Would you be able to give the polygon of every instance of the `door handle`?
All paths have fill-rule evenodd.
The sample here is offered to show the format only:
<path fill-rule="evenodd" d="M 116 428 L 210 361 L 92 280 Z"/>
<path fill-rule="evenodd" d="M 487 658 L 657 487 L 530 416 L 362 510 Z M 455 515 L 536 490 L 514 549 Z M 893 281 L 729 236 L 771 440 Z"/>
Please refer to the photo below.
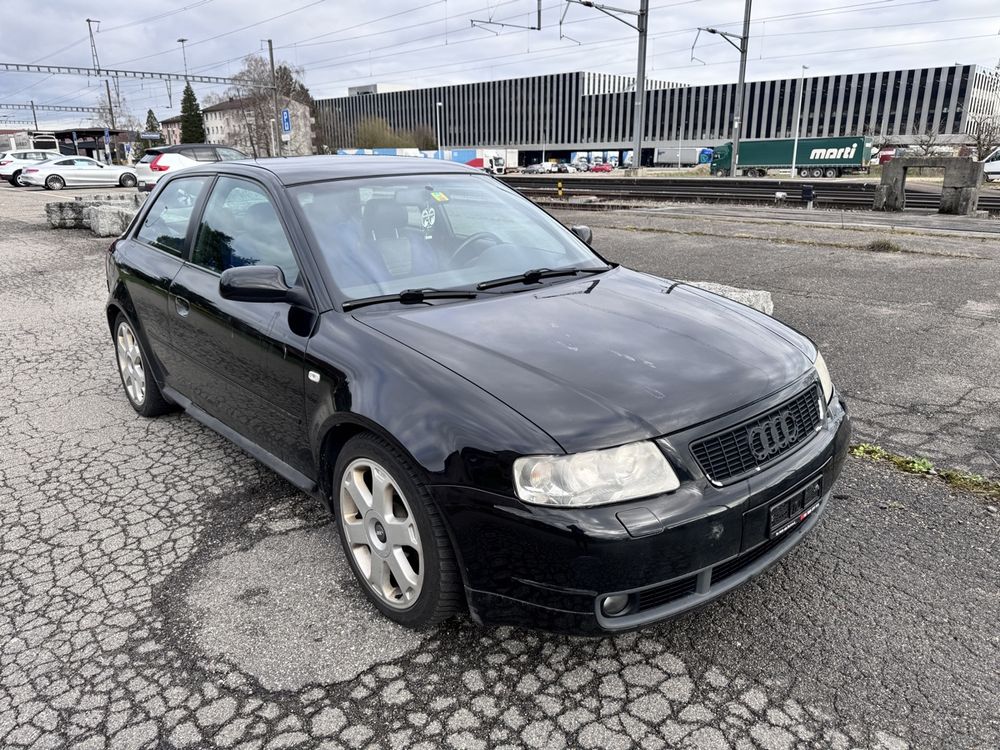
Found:
<path fill-rule="evenodd" d="M 178 296 L 174 296 L 175 309 L 178 315 L 185 317 L 190 313 L 190 303 L 185 299 Z"/>

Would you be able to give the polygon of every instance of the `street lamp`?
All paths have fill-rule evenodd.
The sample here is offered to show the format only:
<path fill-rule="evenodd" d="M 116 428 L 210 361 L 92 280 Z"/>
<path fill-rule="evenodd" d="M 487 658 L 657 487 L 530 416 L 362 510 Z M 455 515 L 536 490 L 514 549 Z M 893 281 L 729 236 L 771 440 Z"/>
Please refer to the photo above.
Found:
<path fill-rule="evenodd" d="M 186 48 L 185 44 L 188 39 L 186 38 L 180 38 L 176 41 L 181 44 L 182 48 L 182 54 L 183 58 L 185 79 L 187 79 L 188 75 L 188 69 L 186 59 Z"/>
<path fill-rule="evenodd" d="M 801 115 L 801 111 L 804 83 L 804 73 L 809 67 L 803 64 L 801 67 L 799 87 L 796 105 L 795 126 L 794 140 L 791 171 L 791 175 L 794 179 L 796 172 L 797 151 L 800 131 Z"/>
<path fill-rule="evenodd" d="M 441 122 L 443 102 L 437 100 L 436 105 L 436 122 L 438 154 L 438 160 L 443 159 L 443 150 L 441 134 Z"/>

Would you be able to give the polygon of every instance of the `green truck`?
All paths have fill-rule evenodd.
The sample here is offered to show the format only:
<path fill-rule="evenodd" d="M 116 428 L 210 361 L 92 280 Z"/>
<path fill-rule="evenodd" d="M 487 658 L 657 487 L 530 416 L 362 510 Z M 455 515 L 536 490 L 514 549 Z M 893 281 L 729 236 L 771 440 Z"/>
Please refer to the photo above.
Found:
<path fill-rule="evenodd" d="M 866 172 L 871 158 L 872 142 L 861 136 L 851 137 L 809 138 L 799 139 L 794 161 L 796 172 L 800 177 L 823 178 L 833 178 L 846 174 Z M 771 170 L 791 170 L 795 145 L 794 139 L 744 141 L 740 143 L 738 174 L 753 177 L 763 177 Z M 729 175 L 732 159 L 732 142 L 727 142 L 714 149 L 711 168 L 712 174 L 719 176 Z"/>

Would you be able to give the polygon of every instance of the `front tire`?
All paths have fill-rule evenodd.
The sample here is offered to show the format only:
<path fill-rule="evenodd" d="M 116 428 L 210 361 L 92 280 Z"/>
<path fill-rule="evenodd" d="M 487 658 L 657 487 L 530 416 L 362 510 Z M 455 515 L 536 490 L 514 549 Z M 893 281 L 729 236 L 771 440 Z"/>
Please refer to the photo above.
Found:
<path fill-rule="evenodd" d="M 59 175 L 51 175 L 46 178 L 44 185 L 45 185 L 46 189 L 53 190 L 61 190 L 65 185 L 65 181 Z"/>
<path fill-rule="evenodd" d="M 338 456 L 333 475 L 331 504 L 334 508 L 339 536 L 348 562 L 366 596 L 385 616 L 403 626 L 418 630 L 429 628 L 456 614 L 463 604 L 462 586 L 455 558 L 443 521 L 434 505 L 427 486 L 410 460 L 390 443 L 372 434 L 363 433 L 349 440 Z"/>
<path fill-rule="evenodd" d="M 136 186 L 137 180 L 135 176 L 127 173 L 122 175 L 119 181 L 120 186 L 127 188 L 131 188 Z"/>
<path fill-rule="evenodd" d="M 131 323 L 123 314 L 118 314 L 114 326 L 114 341 L 119 372 L 124 391 L 130 404 L 136 412 L 145 417 L 154 417 L 169 411 L 172 406 L 163 396 L 148 365 L 148 358 Z"/>

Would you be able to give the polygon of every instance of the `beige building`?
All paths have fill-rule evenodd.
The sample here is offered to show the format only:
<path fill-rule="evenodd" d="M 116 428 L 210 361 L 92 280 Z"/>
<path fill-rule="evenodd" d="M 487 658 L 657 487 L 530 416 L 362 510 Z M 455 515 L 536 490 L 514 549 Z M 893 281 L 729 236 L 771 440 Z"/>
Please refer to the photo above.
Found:
<path fill-rule="evenodd" d="M 274 123 L 273 110 L 268 99 L 266 104 L 247 100 L 231 99 L 202 109 L 207 142 L 234 147 L 248 154 L 256 154 L 260 156 L 274 155 Z M 281 151 L 283 155 L 308 155 L 314 153 L 313 142 L 313 121 L 309 106 L 300 102 L 287 99 L 278 106 L 289 109 L 292 133 L 282 135 L 280 122 L 277 129 L 283 143 Z"/>
<path fill-rule="evenodd" d="M 174 116 L 160 121 L 161 131 L 164 141 L 166 145 L 176 145 L 180 143 L 181 116 Z"/>

